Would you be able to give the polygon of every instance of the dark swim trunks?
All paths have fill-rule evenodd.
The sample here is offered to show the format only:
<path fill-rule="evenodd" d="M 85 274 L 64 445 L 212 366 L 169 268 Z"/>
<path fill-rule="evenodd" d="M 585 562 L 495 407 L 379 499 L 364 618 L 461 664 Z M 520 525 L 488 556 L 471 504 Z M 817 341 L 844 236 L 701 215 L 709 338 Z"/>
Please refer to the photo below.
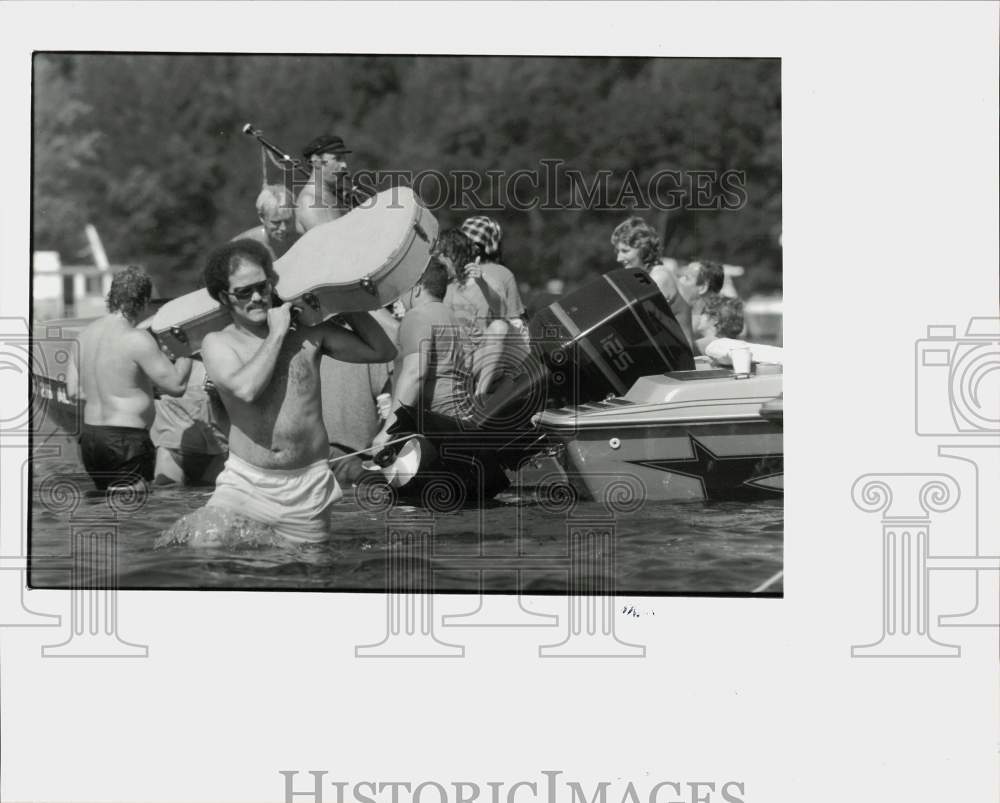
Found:
<path fill-rule="evenodd" d="M 132 484 L 139 480 L 152 481 L 154 474 L 156 450 L 149 437 L 148 431 L 140 428 L 113 426 L 84 425 L 79 441 L 84 466 L 99 490 L 105 490 L 110 484 Z"/>

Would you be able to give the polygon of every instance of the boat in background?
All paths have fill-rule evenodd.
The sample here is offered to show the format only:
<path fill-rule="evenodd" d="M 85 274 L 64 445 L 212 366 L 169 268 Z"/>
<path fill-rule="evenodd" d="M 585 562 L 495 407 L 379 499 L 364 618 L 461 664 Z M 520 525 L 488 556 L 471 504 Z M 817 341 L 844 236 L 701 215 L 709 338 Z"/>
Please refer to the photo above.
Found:
<path fill-rule="evenodd" d="M 538 429 L 559 447 L 554 451 L 567 480 L 584 499 L 604 500 L 621 493 L 637 498 L 662 501 L 746 500 L 780 496 L 783 492 L 783 426 L 781 405 L 776 403 L 782 392 L 782 367 L 760 363 L 749 376 L 736 375 L 732 370 L 706 367 L 645 377 L 637 381 L 624 396 L 543 411 L 536 418 Z"/>

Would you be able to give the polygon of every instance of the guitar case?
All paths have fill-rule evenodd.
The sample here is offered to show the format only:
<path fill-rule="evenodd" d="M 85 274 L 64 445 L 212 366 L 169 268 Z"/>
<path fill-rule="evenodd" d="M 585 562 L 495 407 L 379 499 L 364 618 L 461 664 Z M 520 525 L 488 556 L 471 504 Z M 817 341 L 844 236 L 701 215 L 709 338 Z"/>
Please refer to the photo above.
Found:
<path fill-rule="evenodd" d="M 438 233 L 438 224 L 432 213 L 421 204 L 410 187 L 397 187 L 382 192 L 364 201 L 342 217 L 309 230 L 274 265 L 278 280 L 274 291 L 279 299 L 291 302 L 296 309 L 296 320 L 300 325 L 313 326 L 339 313 L 372 311 L 390 304 L 416 284 L 426 267 Z M 149 328 L 171 357 L 188 356 L 199 351 L 204 335 L 226 327 L 231 321 L 228 311 L 212 298 L 204 288 L 167 302 L 154 317 Z"/>

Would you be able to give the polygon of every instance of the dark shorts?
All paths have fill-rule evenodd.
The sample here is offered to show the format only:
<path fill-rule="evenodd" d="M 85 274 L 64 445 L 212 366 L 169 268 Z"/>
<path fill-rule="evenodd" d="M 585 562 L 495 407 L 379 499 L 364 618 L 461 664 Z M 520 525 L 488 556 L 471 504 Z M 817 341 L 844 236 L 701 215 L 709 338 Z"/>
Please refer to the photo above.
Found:
<path fill-rule="evenodd" d="M 152 481 L 154 473 L 156 452 L 146 429 L 114 426 L 99 426 L 84 424 L 79 441 L 84 466 L 99 490 L 105 490 L 110 484 L 132 484 L 139 480 Z"/>

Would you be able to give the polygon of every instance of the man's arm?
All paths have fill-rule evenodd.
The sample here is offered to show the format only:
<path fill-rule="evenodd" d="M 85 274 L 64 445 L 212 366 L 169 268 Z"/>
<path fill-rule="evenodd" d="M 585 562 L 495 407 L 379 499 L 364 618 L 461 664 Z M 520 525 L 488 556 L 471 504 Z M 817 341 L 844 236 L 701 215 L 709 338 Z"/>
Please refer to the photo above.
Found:
<path fill-rule="evenodd" d="M 321 324 L 323 351 L 338 360 L 351 363 L 377 363 L 388 362 L 394 359 L 397 353 L 396 349 L 383 328 L 368 312 L 346 313 L 342 316 L 353 330 L 352 332 L 336 324 L 330 323 Z"/>
<path fill-rule="evenodd" d="M 179 357 L 172 363 L 161 350 L 152 335 L 147 330 L 136 330 L 128 335 L 133 341 L 132 355 L 138 365 L 163 394 L 178 397 L 184 394 L 191 369 L 191 359 L 184 357 Z"/>
<path fill-rule="evenodd" d="M 225 334 L 211 333 L 204 338 L 201 351 L 207 374 L 216 386 L 224 389 L 243 402 L 252 403 L 263 393 L 272 378 L 281 346 L 289 328 L 291 303 L 287 302 L 279 307 L 268 310 L 269 333 L 251 359 L 244 363 L 239 355 L 226 341 Z"/>
<path fill-rule="evenodd" d="M 402 406 L 416 406 L 419 402 L 421 391 L 429 364 L 430 332 L 419 322 L 420 315 L 411 311 L 403 321 L 400 328 L 400 345 L 403 356 L 398 374 L 394 377 L 392 399 L 389 413 L 383 426 L 372 442 L 373 448 L 378 449 L 389 440 L 388 429 L 396 422 L 396 411 Z"/>
<path fill-rule="evenodd" d="M 475 262 L 465 266 L 464 273 L 466 280 L 472 279 L 477 285 L 486 300 L 491 318 L 504 318 L 508 315 L 505 301 L 484 278 L 482 268 L 479 263 Z"/>
<path fill-rule="evenodd" d="M 503 286 L 504 299 L 506 307 L 506 317 L 510 320 L 524 320 L 526 310 L 519 291 L 516 278 L 513 273 L 508 271 L 508 275 L 504 277 Z"/>

